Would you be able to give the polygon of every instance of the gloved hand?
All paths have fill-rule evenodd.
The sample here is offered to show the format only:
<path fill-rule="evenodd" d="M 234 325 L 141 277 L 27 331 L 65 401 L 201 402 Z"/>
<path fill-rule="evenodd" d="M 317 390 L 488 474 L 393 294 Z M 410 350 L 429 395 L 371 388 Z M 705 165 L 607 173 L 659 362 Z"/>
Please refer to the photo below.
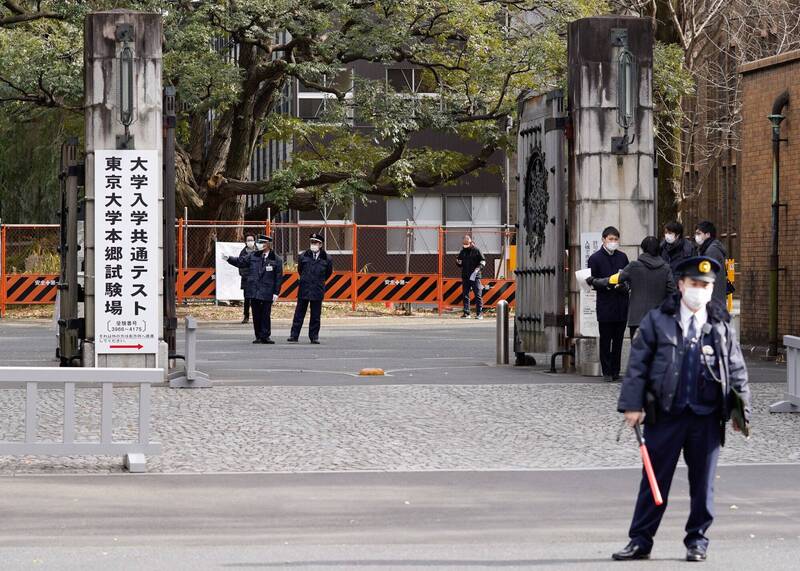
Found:
<path fill-rule="evenodd" d="M 594 278 L 593 281 L 593 286 L 595 289 L 599 289 L 608 288 L 609 286 L 609 278 Z"/>
<path fill-rule="evenodd" d="M 277 301 L 278 297 L 277 293 L 276 295 L 275 293 L 272 298 L 273 303 Z"/>
<path fill-rule="evenodd" d="M 468 281 L 473 282 L 476 280 L 477 276 L 479 270 L 477 269 L 476 268 L 470 276 Z"/>
<path fill-rule="evenodd" d="M 593 287 L 593 282 L 594 284 L 595 279 L 593 276 L 589 276 L 585 281 L 590 287 Z"/>
<path fill-rule="evenodd" d="M 221 257 L 224 261 L 227 261 L 229 258 L 229 256 L 224 254 L 222 254 Z"/>

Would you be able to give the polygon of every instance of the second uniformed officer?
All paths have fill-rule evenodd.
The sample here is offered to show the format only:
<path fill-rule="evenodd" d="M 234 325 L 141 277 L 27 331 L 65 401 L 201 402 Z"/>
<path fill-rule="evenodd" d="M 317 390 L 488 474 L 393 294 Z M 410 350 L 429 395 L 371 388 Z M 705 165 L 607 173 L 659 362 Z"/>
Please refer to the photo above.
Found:
<path fill-rule="evenodd" d="M 272 237 L 260 234 L 256 250 L 252 252 L 244 252 L 237 258 L 224 255 L 221 257 L 235 267 L 248 269 L 245 286 L 245 296 L 251 299 L 255 337 L 253 343 L 274 344 L 271 338 L 271 316 L 272 304 L 278 299 L 283 279 L 283 260 L 271 250 Z"/>
<path fill-rule="evenodd" d="M 318 344 L 321 321 L 321 314 L 326 282 L 333 272 L 333 258 L 323 249 L 324 239 L 322 235 L 315 233 L 310 236 L 310 248 L 301 254 L 298 261 L 299 283 L 298 297 L 290 336 L 287 341 L 294 343 L 298 342 L 300 333 L 309 304 L 311 309 L 309 325 L 309 337 L 312 344 Z"/>
<path fill-rule="evenodd" d="M 743 403 L 744 428 L 733 423 L 734 431 L 748 427 L 750 394 L 745 362 L 728 314 L 720 304 L 711 301 L 715 278 L 721 269 L 715 260 L 705 257 L 691 257 L 676 266 L 680 294 L 668 299 L 658 308 L 649 311 L 642 321 L 632 345 L 628 370 L 623 381 L 618 407 L 631 427 L 645 419 L 644 434 L 656 478 L 664 500 L 662 505 L 656 506 L 647 478 L 643 475 L 629 533 L 630 541 L 626 547 L 612 556 L 616 560 L 648 559 L 652 548 L 654 538 L 665 510 L 670 487 L 677 463 L 682 451 L 687 466 L 690 491 L 690 510 L 684 541 L 687 561 L 705 561 L 709 541 L 706 534 L 713 520 L 713 497 L 715 472 L 720 448 L 724 443 L 725 425 L 737 403 Z"/>

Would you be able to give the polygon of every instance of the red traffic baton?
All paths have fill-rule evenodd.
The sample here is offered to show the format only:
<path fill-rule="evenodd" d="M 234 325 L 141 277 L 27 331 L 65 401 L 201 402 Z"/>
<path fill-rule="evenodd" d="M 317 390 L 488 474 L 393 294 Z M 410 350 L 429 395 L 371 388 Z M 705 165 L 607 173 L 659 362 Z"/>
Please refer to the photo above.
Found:
<path fill-rule="evenodd" d="M 647 476 L 653 497 L 656 505 L 659 506 L 663 504 L 663 501 L 653 469 L 647 448 L 639 424 L 635 424 L 634 429 L 639 446 L 645 472 Z"/>

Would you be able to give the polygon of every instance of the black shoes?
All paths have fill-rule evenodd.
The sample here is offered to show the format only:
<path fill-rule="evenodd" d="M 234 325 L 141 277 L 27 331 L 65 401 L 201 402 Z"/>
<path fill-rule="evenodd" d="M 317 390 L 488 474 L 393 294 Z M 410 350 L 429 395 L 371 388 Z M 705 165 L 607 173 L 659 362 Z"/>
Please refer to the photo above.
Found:
<path fill-rule="evenodd" d="M 244 317 L 241 322 L 242 324 L 246 324 L 249 323 L 249 319 L 248 317 Z"/>
<path fill-rule="evenodd" d="M 292 343 L 298 343 L 299 341 L 299 339 L 295 337 L 291 337 L 287 339 L 287 342 Z"/>
<path fill-rule="evenodd" d="M 264 344 L 275 344 L 275 343 L 272 339 L 268 337 L 268 338 L 262 340 L 261 342 Z"/>
<path fill-rule="evenodd" d="M 706 560 L 706 550 L 704 547 L 695 545 L 697 546 L 691 546 L 687 548 L 686 560 L 690 562 L 701 562 Z"/>
<path fill-rule="evenodd" d="M 621 550 L 611 555 L 613 560 L 622 561 L 633 560 L 650 559 L 650 550 L 646 551 L 641 547 L 633 542 L 629 542 L 627 546 Z"/>
<path fill-rule="evenodd" d="M 317 339 L 313 339 L 309 341 L 311 342 L 309 343 L 314 344 L 320 344 L 320 341 Z"/>
<path fill-rule="evenodd" d="M 262 342 L 262 340 L 258 338 L 251 342 L 254 344 L 261 344 Z"/>

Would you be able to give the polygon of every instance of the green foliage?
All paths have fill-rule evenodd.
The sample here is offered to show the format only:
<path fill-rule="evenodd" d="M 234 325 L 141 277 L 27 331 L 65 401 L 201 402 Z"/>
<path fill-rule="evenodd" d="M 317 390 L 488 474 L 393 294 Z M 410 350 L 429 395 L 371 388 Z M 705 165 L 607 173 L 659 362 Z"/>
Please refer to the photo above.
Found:
<path fill-rule="evenodd" d="M 62 14 L 64 20 L 41 20 L 0 30 L 0 86 L 0 111 L 17 113 L 35 106 L 64 109 L 82 106 L 82 19 L 88 11 L 113 7 L 155 11 L 164 15 L 164 79 L 177 88 L 179 103 L 179 141 L 184 149 L 236 149 L 240 156 L 193 157 L 199 186 L 220 169 L 227 178 L 237 178 L 241 172 L 226 172 L 227 164 L 241 165 L 257 140 L 290 139 L 296 144 L 293 159 L 274 175 L 266 190 L 276 206 L 288 205 L 297 187 L 304 184 L 324 203 L 358 200 L 378 187 L 403 195 L 413 191 L 420 179 L 446 184 L 462 172 L 476 172 L 482 165 L 466 168 L 475 155 L 421 145 L 419 134 L 433 131 L 474 142 L 475 149 L 500 149 L 514 146 L 504 127 L 515 113 L 516 97 L 523 89 L 544 90 L 562 85 L 566 63 L 565 30 L 569 21 L 607 11 L 603 0 L 258 0 L 186 2 L 151 0 L 126 2 L 74 1 L 43 3 Z M 286 86 L 298 81 L 307 87 L 321 88 L 331 94 L 322 117 L 314 123 L 275 115 L 274 108 Z M 383 65 L 417 68 L 424 95 L 394 91 L 383 75 Z M 230 136 L 234 143 L 247 139 L 248 145 L 205 145 L 206 133 L 191 128 L 192 122 L 214 109 L 213 136 Z M 353 86 L 332 81 L 345 68 L 357 64 L 360 70 Z M 252 120 L 254 136 L 229 130 L 235 115 Z M 292 38 L 288 45 L 281 45 L 284 31 Z"/>
<path fill-rule="evenodd" d="M 682 48 L 676 44 L 671 44 L 656 42 L 654 49 L 653 78 L 653 93 L 655 104 L 655 132 L 656 136 L 666 148 L 680 150 L 680 129 L 685 117 L 682 103 L 685 97 L 693 95 L 696 88 L 694 78 L 689 70 L 684 65 L 685 54 Z"/>

